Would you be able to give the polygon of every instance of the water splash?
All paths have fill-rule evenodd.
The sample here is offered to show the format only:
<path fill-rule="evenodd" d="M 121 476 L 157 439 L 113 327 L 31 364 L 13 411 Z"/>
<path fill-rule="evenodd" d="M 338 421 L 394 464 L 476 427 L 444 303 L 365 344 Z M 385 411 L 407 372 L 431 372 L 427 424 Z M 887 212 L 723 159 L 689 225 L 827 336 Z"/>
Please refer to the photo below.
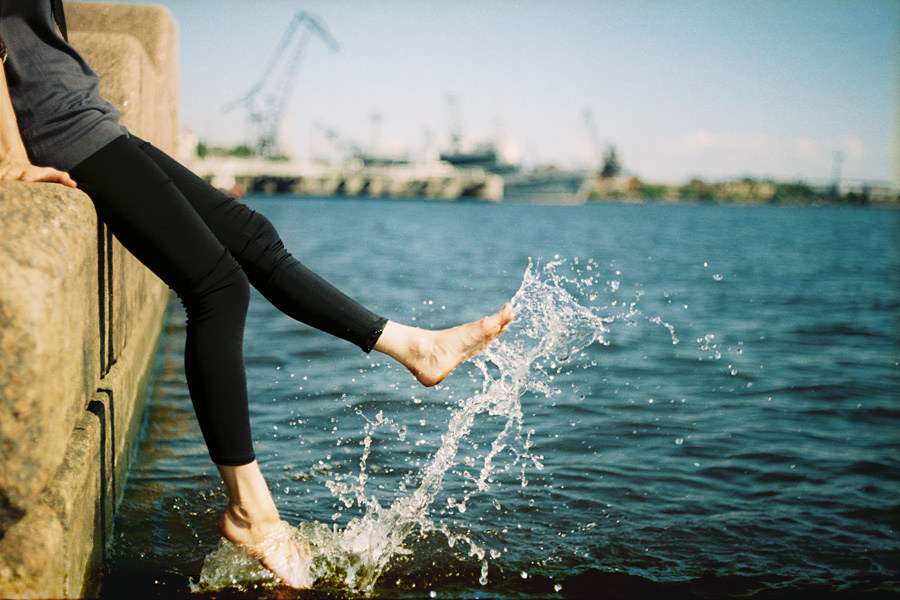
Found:
<path fill-rule="evenodd" d="M 542 266 L 529 262 L 521 286 L 512 299 L 515 318 L 508 332 L 473 361 L 481 374 L 480 389 L 454 407 L 439 448 L 418 474 L 418 484 L 410 494 L 400 495 L 386 508 L 366 489 L 368 461 L 375 431 L 390 427 L 402 439 L 407 430 L 379 412 L 373 420 L 367 420 L 359 473 L 355 478 L 335 478 L 328 482 L 329 490 L 349 508 L 355 504 L 365 509 L 362 517 L 352 519 L 344 529 L 317 522 L 299 524 L 294 535 L 308 541 L 312 554 L 311 577 L 359 592 L 370 592 L 392 558 L 412 552 L 405 545 L 416 530 L 423 536 L 435 531 L 445 535 L 450 546 L 468 545 L 469 555 L 482 562 L 480 583 L 487 584 L 489 559 L 500 554 L 481 547 L 465 533 L 456 533 L 444 524 L 436 524 L 429 516 L 429 510 L 444 485 L 445 474 L 456 464 L 460 444 L 470 433 L 477 419 L 483 415 L 498 417 L 502 425 L 482 457 L 477 475 L 464 472 L 467 488 L 460 499 L 449 498 L 448 505 L 462 513 L 471 495 L 489 490 L 501 456 L 521 468 L 521 485 L 527 485 L 526 473 L 529 468 L 542 469 L 541 456 L 533 454 L 530 432 L 523 435 L 522 397 L 527 393 L 548 397 L 555 393 L 552 382 L 556 373 L 580 351 L 593 343 L 608 344 L 609 325 L 616 320 L 632 321 L 641 313 L 636 307 L 640 292 L 633 301 L 600 307 L 583 305 L 597 298 L 602 289 L 615 293 L 619 288 L 619 281 L 602 282 L 593 260 L 583 264 L 558 260 Z M 274 580 L 258 563 L 224 539 L 215 551 L 206 557 L 197 589 L 217 589 L 249 583 L 268 583 Z"/>

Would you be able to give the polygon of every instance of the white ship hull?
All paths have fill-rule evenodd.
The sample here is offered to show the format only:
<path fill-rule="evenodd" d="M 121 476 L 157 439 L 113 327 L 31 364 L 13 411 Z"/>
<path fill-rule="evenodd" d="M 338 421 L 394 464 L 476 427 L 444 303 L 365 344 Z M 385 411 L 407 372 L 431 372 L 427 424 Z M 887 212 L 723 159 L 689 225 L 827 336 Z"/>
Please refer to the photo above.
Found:
<path fill-rule="evenodd" d="M 503 201 L 507 202 L 574 205 L 581 204 L 587 200 L 590 189 L 591 175 L 588 171 L 552 171 L 522 171 L 503 175 L 504 184 Z"/>

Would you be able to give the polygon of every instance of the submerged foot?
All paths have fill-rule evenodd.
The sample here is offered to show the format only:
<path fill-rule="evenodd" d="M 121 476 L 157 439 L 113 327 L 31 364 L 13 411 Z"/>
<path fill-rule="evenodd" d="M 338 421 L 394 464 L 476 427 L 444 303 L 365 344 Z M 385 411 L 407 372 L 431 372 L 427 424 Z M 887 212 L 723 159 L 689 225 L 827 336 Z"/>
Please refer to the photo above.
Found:
<path fill-rule="evenodd" d="M 287 522 L 278 520 L 270 521 L 260 524 L 251 524 L 235 506 L 229 504 L 219 521 L 220 530 L 227 539 L 245 551 L 248 555 L 257 560 L 280 580 L 288 586 L 299 589 L 309 588 L 312 583 L 310 576 L 310 551 L 307 544 L 296 539 L 293 534 L 295 530 Z"/>
<path fill-rule="evenodd" d="M 459 364 L 483 350 L 506 330 L 512 320 L 513 313 L 511 304 L 506 304 L 500 311 L 483 319 L 448 329 L 434 331 L 405 326 L 390 322 L 375 349 L 392 356 L 408 368 L 422 385 L 433 386 L 439 383 Z"/>

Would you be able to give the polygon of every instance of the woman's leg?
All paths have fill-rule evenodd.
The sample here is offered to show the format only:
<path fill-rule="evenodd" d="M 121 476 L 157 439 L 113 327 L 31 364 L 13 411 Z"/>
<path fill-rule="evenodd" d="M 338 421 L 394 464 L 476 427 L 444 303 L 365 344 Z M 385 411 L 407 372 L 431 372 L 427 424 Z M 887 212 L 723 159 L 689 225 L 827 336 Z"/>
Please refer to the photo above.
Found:
<path fill-rule="evenodd" d="M 281 521 L 267 485 L 256 461 L 247 465 L 237 466 L 217 466 L 229 493 L 229 503 L 219 520 L 219 527 L 223 535 L 233 543 L 246 549 L 248 553 L 258 559 L 287 584 L 296 588 L 308 588 L 311 584 L 309 570 L 309 549 L 302 547 L 292 538 L 293 529 Z"/>
<path fill-rule="evenodd" d="M 304 266 L 286 250 L 275 229 L 265 217 L 216 189 L 149 143 L 133 138 L 134 143 L 167 173 L 220 240 L 236 258 L 254 286 L 280 310 L 300 321 L 357 344 L 366 352 L 374 349 L 392 357 L 408 368 L 424 386 L 437 384 L 459 363 L 480 351 L 505 330 L 512 317 L 511 308 L 507 306 L 497 313 L 480 321 L 442 331 L 430 331 L 389 322 L 349 298 Z"/>
<path fill-rule="evenodd" d="M 164 172 L 124 136 L 113 142 L 72 169 L 72 175 L 93 200 L 99 214 L 122 244 L 179 294 L 187 314 L 185 369 L 192 401 L 212 460 L 216 463 L 228 488 L 229 502 L 221 521 L 222 532 L 232 541 L 246 547 L 257 558 L 290 585 L 302 585 L 305 563 L 296 546 L 279 534 L 283 531 L 277 510 L 256 463 L 252 447 L 242 349 L 244 323 L 249 297 L 249 285 L 243 271 Z M 276 539 L 279 544 L 261 542 Z"/>
<path fill-rule="evenodd" d="M 371 351 L 387 321 L 350 298 L 301 263 L 286 250 L 275 228 L 267 218 L 213 187 L 151 144 L 133 137 L 131 141 L 167 174 L 215 235 L 239 263 L 253 285 L 277 308 L 298 321 L 354 343 L 367 353 Z"/>
<path fill-rule="evenodd" d="M 185 369 L 192 401 L 211 456 L 216 464 L 233 465 L 247 464 L 254 459 L 250 433 L 242 349 L 244 323 L 249 297 L 248 280 L 238 265 L 166 175 L 126 138 L 122 136 L 72 168 L 71 174 L 93 200 L 99 216 L 123 245 L 177 293 L 185 307 L 187 318 Z"/>

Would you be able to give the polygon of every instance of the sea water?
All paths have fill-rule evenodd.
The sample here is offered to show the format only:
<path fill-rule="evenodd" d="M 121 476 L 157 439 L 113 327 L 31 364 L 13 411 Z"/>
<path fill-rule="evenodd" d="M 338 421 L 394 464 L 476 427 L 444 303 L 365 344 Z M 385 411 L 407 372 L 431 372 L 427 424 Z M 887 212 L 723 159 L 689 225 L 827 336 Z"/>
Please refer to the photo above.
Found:
<path fill-rule="evenodd" d="M 249 313 L 246 355 L 257 453 L 283 515 L 311 545 L 315 587 L 321 594 L 400 597 L 692 596 L 873 594 L 898 590 L 898 448 L 897 213 L 876 210 L 603 205 L 548 207 L 255 198 L 249 203 L 275 221 L 290 248 L 310 266 L 389 317 L 437 328 L 484 315 L 512 298 L 516 314 L 512 328 L 496 343 L 433 390 L 421 389 L 402 368 L 295 324 L 254 295 Z M 105 594 L 182 595 L 266 595 L 272 577 L 216 533 L 214 520 L 226 501 L 194 423 L 180 365 L 184 317 L 174 306 L 143 440 L 117 520 Z"/>
<path fill-rule="evenodd" d="M 566 268 L 565 261 L 558 260 L 542 266 L 529 263 L 521 287 L 512 298 L 515 320 L 507 334 L 474 360 L 483 379 L 472 395 L 453 406 L 439 446 L 419 472 L 402 480 L 404 491 L 384 494 L 367 489 L 369 460 L 374 436 L 382 429 L 395 433 L 400 441 L 406 440 L 406 427 L 385 416 L 381 409 L 365 425 L 359 472 L 350 477 L 333 479 L 325 483 L 347 510 L 359 506 L 365 513 L 340 530 L 322 523 L 301 523 L 295 536 L 312 544 L 312 578 L 331 582 L 357 592 L 369 592 L 395 556 L 410 555 L 406 539 L 435 533 L 444 536 L 450 548 L 460 544 L 468 547 L 468 554 L 481 562 L 480 584 L 488 583 L 489 555 L 499 556 L 498 551 L 482 547 L 467 534 L 431 520 L 432 506 L 443 490 L 445 474 L 457 464 L 461 444 L 466 443 L 478 419 L 493 417 L 495 428 L 484 427 L 492 439 L 464 461 L 472 469 L 464 471 L 460 498 L 447 497 L 447 508 L 463 513 L 473 494 L 489 492 L 495 481 L 495 471 L 507 472 L 516 466 L 522 486 L 527 486 L 529 469 L 542 470 L 541 456 L 533 454 L 529 432 L 524 432 L 522 397 L 528 391 L 535 392 L 532 401 L 550 400 L 561 391 L 553 387 L 554 373 L 561 373 L 574 354 L 594 342 L 603 343 L 608 324 L 619 318 L 632 318 L 639 313 L 632 303 L 627 316 L 616 315 L 607 307 L 588 307 L 578 303 L 585 291 L 594 289 L 596 277 Z M 243 581 L 270 580 L 271 576 L 239 548 L 222 539 L 216 552 L 206 557 L 197 590 L 218 589 Z M 383 495 L 394 496 L 383 506 Z M 574 287 L 575 296 L 567 288 Z"/>

